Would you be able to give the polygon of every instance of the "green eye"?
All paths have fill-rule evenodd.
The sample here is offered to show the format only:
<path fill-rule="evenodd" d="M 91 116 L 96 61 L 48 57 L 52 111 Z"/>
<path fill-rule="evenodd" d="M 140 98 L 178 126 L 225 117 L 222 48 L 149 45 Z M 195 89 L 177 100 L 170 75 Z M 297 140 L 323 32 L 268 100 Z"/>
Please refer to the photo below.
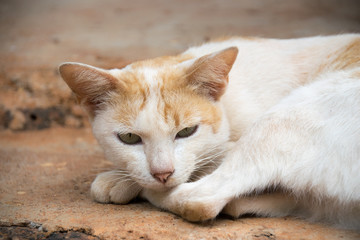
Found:
<path fill-rule="evenodd" d="M 124 134 L 120 134 L 118 133 L 117 135 L 120 141 L 121 141 L 126 144 L 131 145 L 132 145 L 136 144 L 141 143 L 142 140 L 141 137 L 135 134 L 131 133 Z"/>
<path fill-rule="evenodd" d="M 196 126 L 190 127 L 185 128 L 178 132 L 176 136 L 176 138 L 185 138 L 190 136 L 194 134 L 196 131 L 198 127 L 197 124 Z"/>

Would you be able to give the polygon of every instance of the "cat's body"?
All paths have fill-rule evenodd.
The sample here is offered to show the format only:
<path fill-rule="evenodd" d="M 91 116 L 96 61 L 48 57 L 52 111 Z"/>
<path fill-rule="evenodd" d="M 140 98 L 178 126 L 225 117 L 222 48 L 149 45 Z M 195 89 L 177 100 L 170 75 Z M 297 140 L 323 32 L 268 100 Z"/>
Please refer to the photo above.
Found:
<path fill-rule="evenodd" d="M 234 38 L 210 43 L 190 49 L 178 56 L 161 58 L 135 63 L 123 69 L 106 71 L 79 64 L 64 64 L 60 70 L 63 77 L 86 108 L 91 118 L 94 134 L 104 149 L 107 157 L 115 163 L 120 170 L 100 174 L 92 185 L 92 194 L 97 201 L 104 202 L 126 203 L 139 194 L 158 206 L 174 212 L 191 221 L 199 221 L 214 218 L 221 210 L 233 216 L 249 213 L 271 216 L 295 215 L 318 221 L 324 221 L 350 228 L 360 229 L 360 35 L 352 35 L 284 40 Z M 278 186 L 282 191 L 253 195 Z"/>

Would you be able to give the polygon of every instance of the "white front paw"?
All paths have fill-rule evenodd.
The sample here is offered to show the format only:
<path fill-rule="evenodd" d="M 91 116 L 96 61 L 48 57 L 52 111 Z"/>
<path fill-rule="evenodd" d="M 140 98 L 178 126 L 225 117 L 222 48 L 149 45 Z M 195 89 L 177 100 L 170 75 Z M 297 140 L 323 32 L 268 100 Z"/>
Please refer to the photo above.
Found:
<path fill-rule="evenodd" d="M 186 188 L 180 189 L 176 192 L 174 192 L 174 199 L 183 199 L 182 201 L 178 202 L 174 205 L 175 209 L 172 209 L 176 212 L 182 217 L 187 220 L 193 222 L 198 222 L 213 219 L 218 215 L 228 201 L 224 198 L 220 197 L 215 194 L 211 194 L 209 195 L 207 191 L 202 191 L 197 187 L 195 188 Z"/>
<path fill-rule="evenodd" d="M 102 203 L 111 203 L 109 202 L 120 204 L 126 204 L 137 196 L 141 190 L 141 187 L 134 181 L 130 178 L 124 175 L 121 171 L 114 170 L 99 174 L 93 182 L 91 186 L 91 195 L 95 201 Z"/>
<path fill-rule="evenodd" d="M 150 191 L 145 189 L 142 193 L 143 197 L 150 201 L 154 205 L 161 208 L 166 209 L 176 214 L 189 221 L 194 222 L 205 221 L 216 217 L 227 202 L 227 200 L 222 198 L 218 199 L 214 197 L 202 192 L 198 187 L 196 183 L 186 183 L 180 185 L 169 191 L 165 192 L 158 192 Z"/>

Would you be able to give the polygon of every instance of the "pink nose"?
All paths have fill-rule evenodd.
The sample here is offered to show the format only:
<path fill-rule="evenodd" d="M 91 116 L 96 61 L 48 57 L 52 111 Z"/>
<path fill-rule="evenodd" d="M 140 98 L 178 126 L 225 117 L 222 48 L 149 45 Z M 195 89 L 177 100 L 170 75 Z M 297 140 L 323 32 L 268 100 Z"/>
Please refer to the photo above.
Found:
<path fill-rule="evenodd" d="M 166 183 L 169 178 L 173 173 L 175 171 L 173 171 L 169 172 L 157 173 L 152 174 L 153 177 L 160 182 L 164 184 Z"/>

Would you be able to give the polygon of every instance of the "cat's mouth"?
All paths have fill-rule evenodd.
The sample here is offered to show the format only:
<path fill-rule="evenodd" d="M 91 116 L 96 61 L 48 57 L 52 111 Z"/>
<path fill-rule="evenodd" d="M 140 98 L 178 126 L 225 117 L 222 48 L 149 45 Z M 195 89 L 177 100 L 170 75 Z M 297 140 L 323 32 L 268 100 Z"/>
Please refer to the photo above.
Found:
<path fill-rule="evenodd" d="M 155 183 L 153 184 L 141 184 L 139 185 L 143 187 L 143 188 L 159 192 L 164 192 L 169 190 L 179 185 L 181 183 L 173 184 L 167 184 Z"/>
<path fill-rule="evenodd" d="M 162 182 L 155 179 L 150 181 L 142 180 L 144 179 L 135 180 L 141 187 L 151 190 L 161 192 L 167 191 L 181 184 L 181 183 L 185 183 L 187 181 L 182 181 L 179 179 L 174 178 L 176 177 L 169 177 L 167 181 L 166 182 Z"/>

